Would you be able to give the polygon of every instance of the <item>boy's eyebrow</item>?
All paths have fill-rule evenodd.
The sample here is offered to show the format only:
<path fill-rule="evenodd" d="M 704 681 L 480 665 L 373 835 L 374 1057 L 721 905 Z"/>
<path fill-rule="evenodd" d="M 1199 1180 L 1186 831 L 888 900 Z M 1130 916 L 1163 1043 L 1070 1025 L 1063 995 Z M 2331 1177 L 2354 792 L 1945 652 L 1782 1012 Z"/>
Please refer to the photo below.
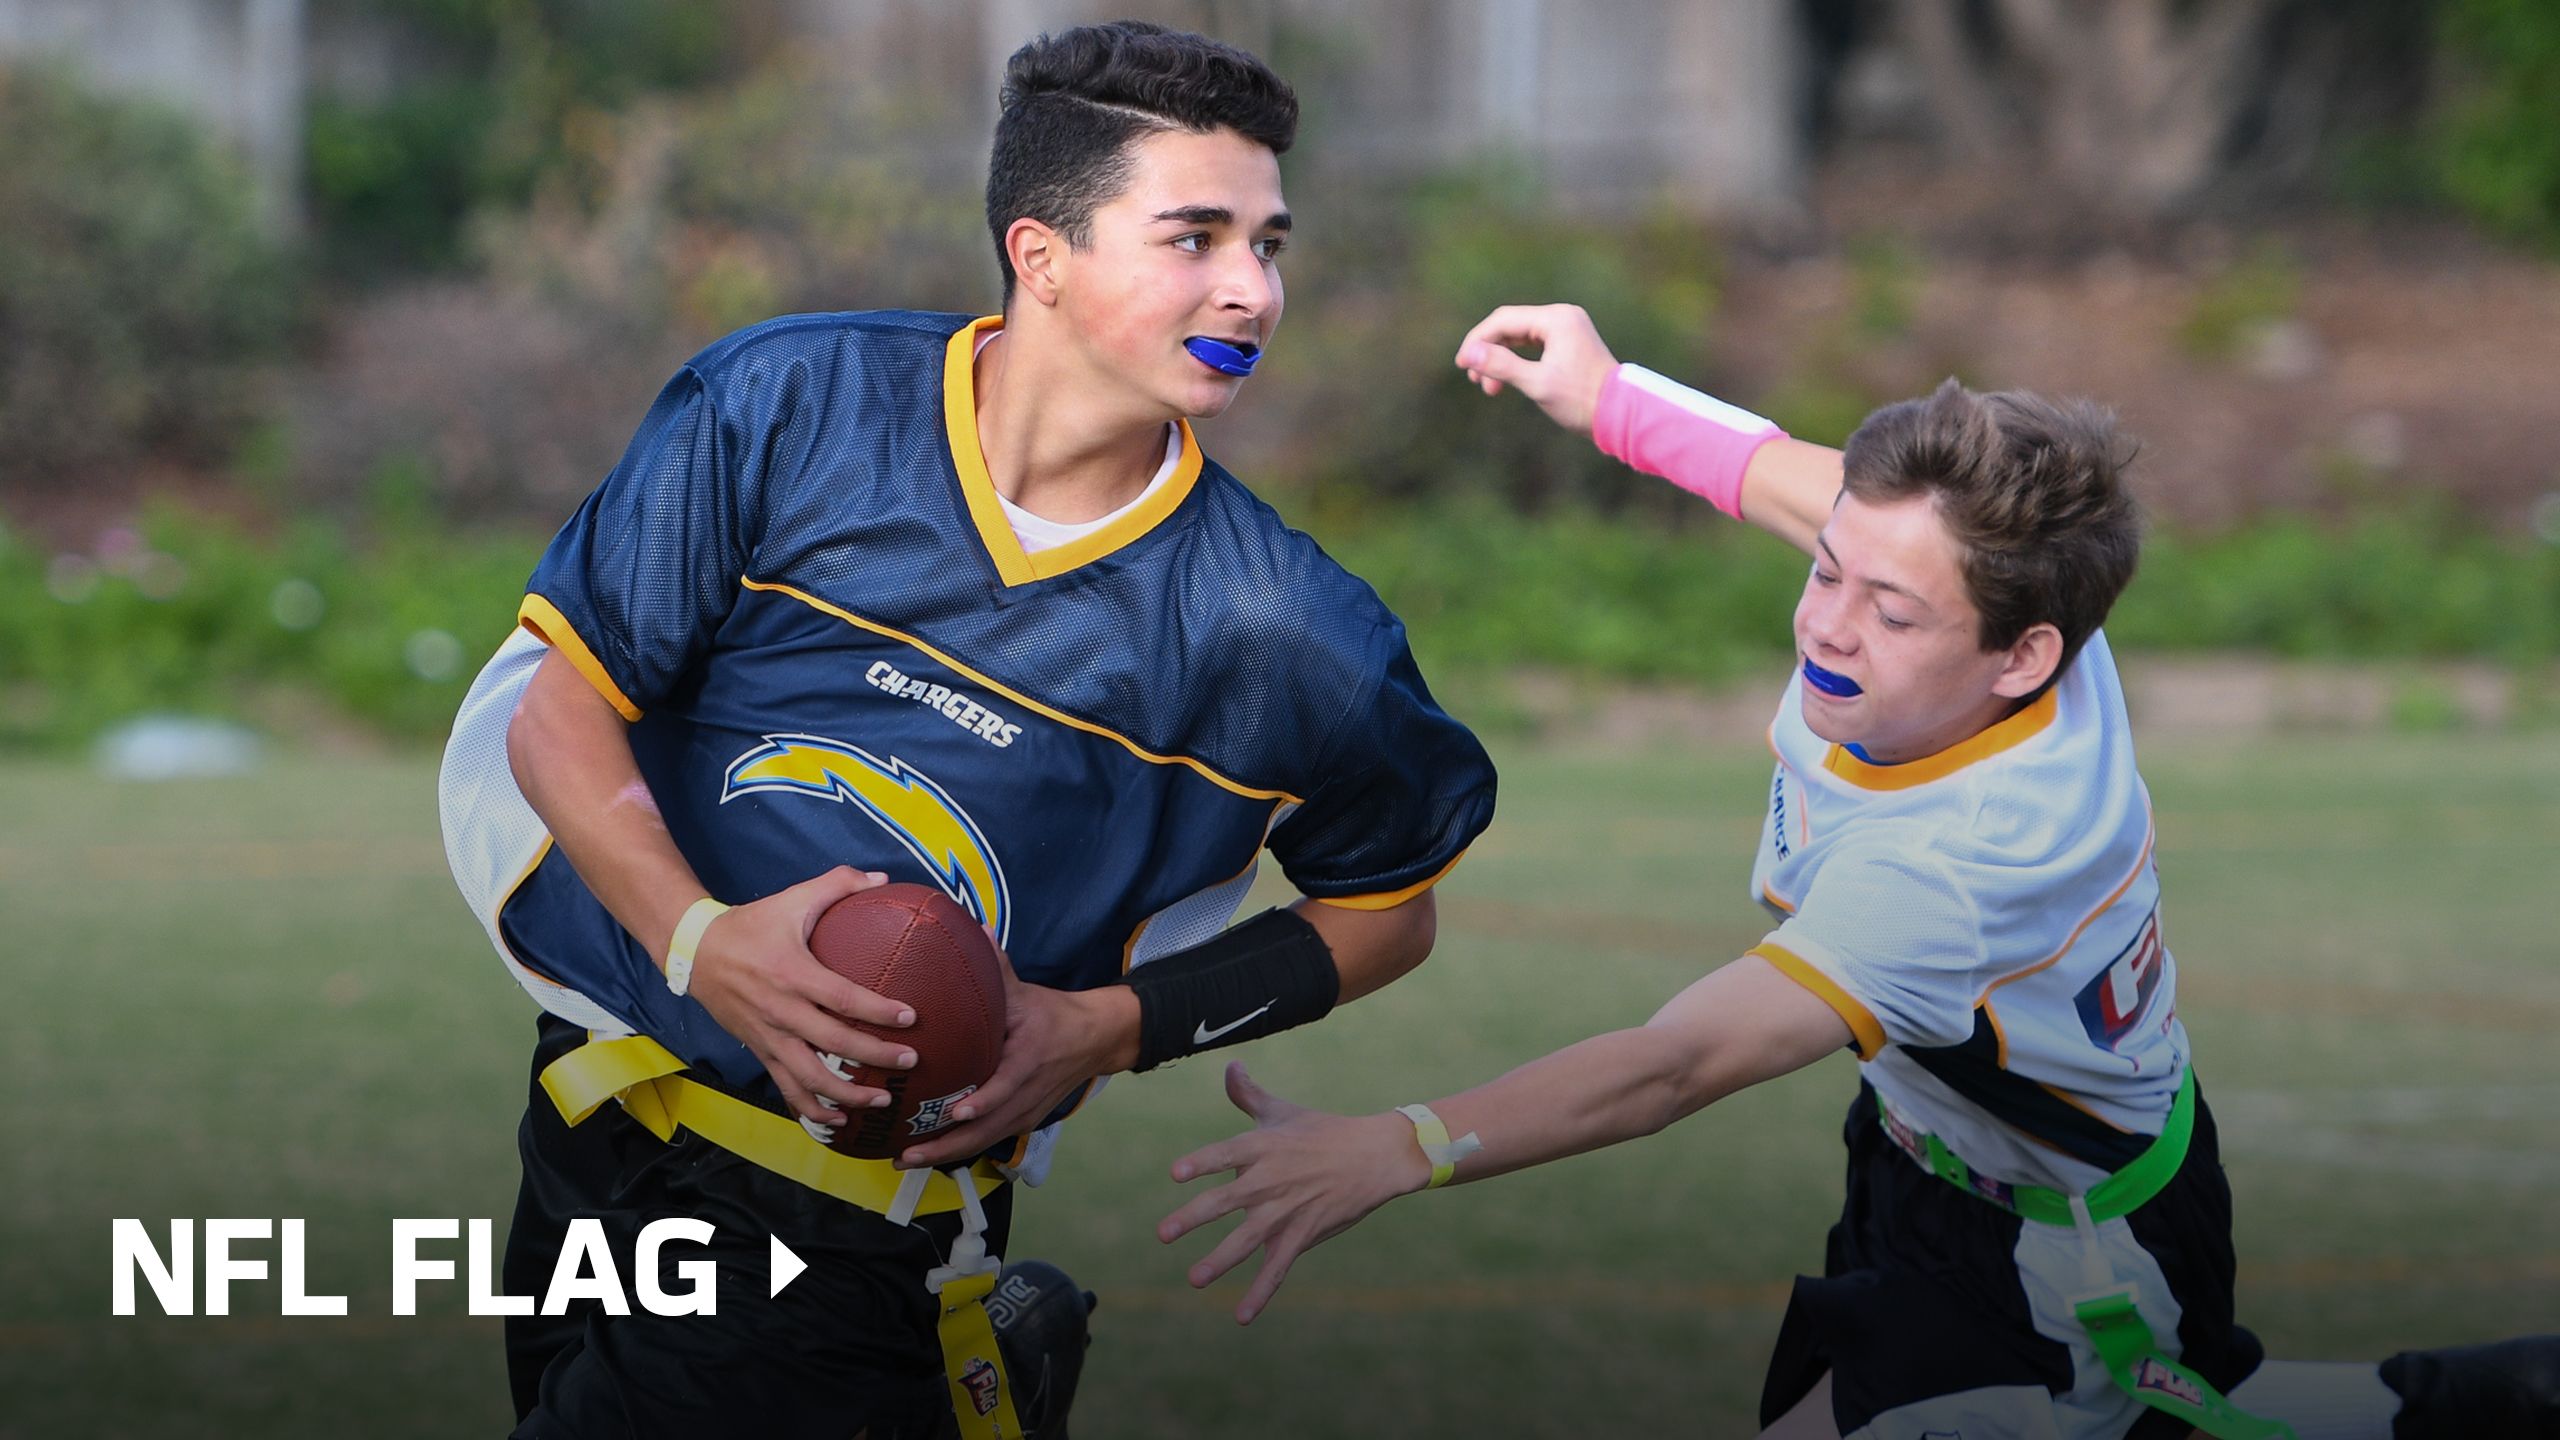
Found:
<path fill-rule="evenodd" d="M 1861 583 L 1866 587 L 1885 590 L 1902 596 L 1926 609 L 1934 610 L 1934 606 L 1917 592 L 1903 585 L 1887 580 L 1868 578 Z M 1816 543 L 1830 560 L 1835 569 L 1845 569 L 1825 535 L 1817 534 Z"/>
<path fill-rule="evenodd" d="M 1231 225 L 1235 223 L 1235 212 L 1223 206 L 1200 205 L 1180 207 L 1159 212 L 1152 218 L 1159 222 L 1172 222 L 1200 225 Z M 1276 213 L 1264 222 L 1262 229 L 1285 232 L 1293 230 L 1293 219 L 1288 211 Z"/>

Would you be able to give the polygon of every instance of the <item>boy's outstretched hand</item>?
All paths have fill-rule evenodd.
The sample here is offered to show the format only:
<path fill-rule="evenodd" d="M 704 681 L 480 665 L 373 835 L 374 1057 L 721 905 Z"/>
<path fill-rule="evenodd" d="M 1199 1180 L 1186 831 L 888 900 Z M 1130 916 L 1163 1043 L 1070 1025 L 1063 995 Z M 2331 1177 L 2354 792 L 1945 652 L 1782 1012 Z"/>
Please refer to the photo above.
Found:
<path fill-rule="evenodd" d="M 1602 389 L 1618 363 L 1583 308 L 1569 304 L 1499 307 L 1466 334 L 1456 355 L 1456 363 L 1487 396 L 1498 395 L 1506 385 L 1521 391 L 1560 426 L 1579 434 L 1590 435 Z M 1536 359 L 1523 358 L 1520 349 L 1533 346 L 1540 351 Z"/>
<path fill-rule="evenodd" d="M 1233 1170 L 1236 1178 L 1189 1201 L 1158 1224 L 1158 1237 L 1166 1244 L 1226 1214 L 1243 1211 L 1243 1221 L 1187 1273 L 1194 1288 L 1205 1287 L 1260 1249 L 1267 1255 L 1235 1313 L 1247 1325 L 1265 1308 L 1299 1255 L 1355 1224 L 1390 1199 L 1424 1188 L 1432 1173 L 1409 1120 L 1395 1112 L 1353 1118 L 1317 1111 L 1280 1099 L 1253 1082 L 1240 1062 L 1230 1062 L 1224 1075 L 1229 1099 L 1255 1121 L 1254 1129 L 1197 1150 L 1172 1164 L 1172 1178 L 1182 1184 L 1205 1175 Z"/>

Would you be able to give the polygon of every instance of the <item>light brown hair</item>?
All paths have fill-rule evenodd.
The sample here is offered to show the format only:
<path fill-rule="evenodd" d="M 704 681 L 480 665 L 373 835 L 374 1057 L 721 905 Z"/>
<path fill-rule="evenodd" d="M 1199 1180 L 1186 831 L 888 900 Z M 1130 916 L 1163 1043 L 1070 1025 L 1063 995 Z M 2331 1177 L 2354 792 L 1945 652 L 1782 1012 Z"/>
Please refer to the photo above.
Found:
<path fill-rule="evenodd" d="M 2101 624 L 2135 572 L 2142 537 L 2139 510 L 2122 480 L 2137 448 L 2118 431 L 2113 412 L 2084 400 L 2056 400 L 2020 390 L 1977 394 L 1950 378 L 1930 395 L 1883 407 L 1868 416 L 1844 447 L 1844 492 L 1871 504 L 1927 497 L 1958 543 L 1967 590 L 1980 615 L 1978 642 L 1985 651 L 2008 649 L 2036 623 L 2053 623 L 2064 642 L 2057 678 Z"/>

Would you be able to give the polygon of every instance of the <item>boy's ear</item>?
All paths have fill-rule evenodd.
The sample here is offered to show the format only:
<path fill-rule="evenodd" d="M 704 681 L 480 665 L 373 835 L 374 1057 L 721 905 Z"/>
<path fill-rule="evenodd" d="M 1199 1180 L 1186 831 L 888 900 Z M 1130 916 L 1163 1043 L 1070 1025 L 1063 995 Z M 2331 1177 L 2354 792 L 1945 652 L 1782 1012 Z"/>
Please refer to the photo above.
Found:
<path fill-rule="evenodd" d="M 2034 693 L 2052 677 L 2061 663 L 2064 643 L 2057 626 L 2041 622 L 2032 626 L 2009 648 L 2003 670 L 1994 684 L 1994 693 L 2007 698 L 2020 698 Z"/>
<path fill-rule="evenodd" d="M 1063 237 L 1048 225 L 1036 219 L 1025 217 L 1012 222 L 1005 234 L 1006 251 L 1015 272 L 1017 292 L 1045 306 L 1056 304 L 1061 279 L 1058 262 L 1067 247 Z"/>

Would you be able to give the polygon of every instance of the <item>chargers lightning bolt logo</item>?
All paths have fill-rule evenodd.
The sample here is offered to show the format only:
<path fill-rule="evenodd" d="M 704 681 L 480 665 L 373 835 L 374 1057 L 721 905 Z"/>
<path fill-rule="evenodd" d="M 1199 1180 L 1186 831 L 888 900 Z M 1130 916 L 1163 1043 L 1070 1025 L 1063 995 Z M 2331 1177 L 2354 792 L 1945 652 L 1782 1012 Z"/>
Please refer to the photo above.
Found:
<path fill-rule="evenodd" d="M 852 803 L 899 840 L 932 873 L 945 892 L 993 931 L 1000 946 L 1006 944 L 1010 918 L 1009 891 L 994 851 L 973 819 L 935 781 L 893 756 L 885 762 L 856 747 L 823 737 L 803 734 L 777 734 L 738 758 L 727 770 L 720 803 L 759 792 L 787 792 Z"/>

